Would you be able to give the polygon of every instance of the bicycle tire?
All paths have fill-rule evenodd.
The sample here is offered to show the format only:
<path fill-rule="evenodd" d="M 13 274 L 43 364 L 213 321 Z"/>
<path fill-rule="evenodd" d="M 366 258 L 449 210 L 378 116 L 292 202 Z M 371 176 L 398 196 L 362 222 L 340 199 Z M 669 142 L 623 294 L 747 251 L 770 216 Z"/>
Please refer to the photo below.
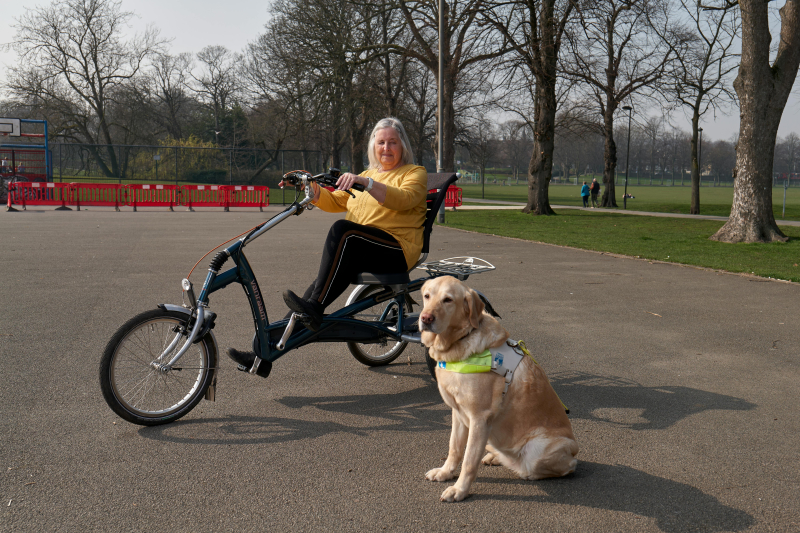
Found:
<path fill-rule="evenodd" d="M 180 312 L 156 309 L 138 314 L 121 326 L 108 342 L 101 360 L 99 378 L 102 394 L 109 407 L 121 418 L 138 425 L 151 426 L 170 423 L 188 414 L 203 398 L 209 386 L 214 382 L 217 363 L 217 348 L 210 334 L 193 344 L 181 358 L 172 370 L 165 372 L 152 365 L 174 338 L 174 334 L 186 334 L 175 330 L 178 326 L 186 327 L 188 315 Z M 183 345 L 180 341 L 172 353 Z"/>
<path fill-rule="evenodd" d="M 356 360 L 367 366 L 383 366 L 392 362 L 402 354 L 408 344 L 406 341 L 396 341 L 386 336 L 380 343 L 361 343 L 353 341 L 347 342 L 348 349 Z M 383 311 L 393 300 L 377 304 L 361 312 L 353 317 L 362 320 L 371 320 L 378 321 Z M 386 287 L 379 285 L 371 285 L 360 295 L 359 299 L 363 299 L 374 293 L 383 291 Z M 406 301 L 407 312 L 411 312 L 413 308 L 410 303 Z M 383 351 L 382 347 L 389 347 Z"/>

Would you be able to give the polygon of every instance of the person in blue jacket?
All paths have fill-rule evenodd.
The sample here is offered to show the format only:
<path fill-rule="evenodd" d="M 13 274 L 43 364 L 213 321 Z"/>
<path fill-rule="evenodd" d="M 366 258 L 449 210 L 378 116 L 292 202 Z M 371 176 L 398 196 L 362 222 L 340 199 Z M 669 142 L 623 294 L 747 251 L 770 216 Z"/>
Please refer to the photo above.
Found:
<path fill-rule="evenodd" d="M 588 186 L 586 181 L 584 181 L 581 190 L 581 195 L 583 203 L 583 207 L 586 208 L 588 207 L 588 201 L 590 194 L 590 187 Z"/>

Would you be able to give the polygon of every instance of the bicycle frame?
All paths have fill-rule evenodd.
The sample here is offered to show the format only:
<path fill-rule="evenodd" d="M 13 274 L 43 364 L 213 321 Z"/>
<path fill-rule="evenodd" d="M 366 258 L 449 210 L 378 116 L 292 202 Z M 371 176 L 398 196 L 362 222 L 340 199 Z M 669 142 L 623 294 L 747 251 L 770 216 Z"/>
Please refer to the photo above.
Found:
<path fill-rule="evenodd" d="M 412 281 L 408 284 L 386 289 L 369 297 L 357 301 L 324 317 L 317 332 L 303 328 L 287 337 L 284 344 L 275 341 L 274 331 L 286 333 L 287 326 L 294 326 L 294 319 L 283 319 L 270 324 L 256 277 L 244 253 L 244 248 L 248 243 L 293 215 L 299 214 L 311 201 L 310 187 L 305 186 L 305 199 L 294 203 L 286 209 L 216 255 L 212 263 L 192 312 L 196 317 L 192 330 L 183 346 L 164 367 L 172 367 L 188 349 L 203 329 L 210 295 L 215 292 L 233 283 L 240 283 L 245 290 L 252 312 L 258 343 L 254 348 L 261 359 L 273 362 L 283 355 L 292 350 L 313 342 L 378 341 L 388 336 L 396 341 L 420 342 L 419 335 L 403 334 L 407 317 L 403 311 L 407 294 L 420 289 L 422 285 L 430 276 Z M 369 322 L 351 318 L 356 314 L 377 304 L 391 300 L 379 321 Z M 392 306 L 397 306 L 396 321 L 390 327 L 385 321 Z M 235 266 L 220 273 L 219 269 L 229 257 L 234 260 Z M 160 359 L 175 348 L 181 335 L 177 335 Z M 184 288 L 193 300 L 193 291 L 188 280 L 184 280 Z M 251 371 L 258 370 L 256 364 Z"/>

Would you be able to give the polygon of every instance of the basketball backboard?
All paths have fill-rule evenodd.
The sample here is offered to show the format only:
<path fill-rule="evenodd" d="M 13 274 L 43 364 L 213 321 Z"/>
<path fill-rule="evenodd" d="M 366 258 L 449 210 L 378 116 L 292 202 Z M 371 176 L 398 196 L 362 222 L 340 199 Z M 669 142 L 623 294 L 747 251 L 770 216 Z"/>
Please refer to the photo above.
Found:
<path fill-rule="evenodd" d="M 0 135 L 5 136 L 17 137 L 21 136 L 20 119 L 8 118 L 0 118 Z"/>

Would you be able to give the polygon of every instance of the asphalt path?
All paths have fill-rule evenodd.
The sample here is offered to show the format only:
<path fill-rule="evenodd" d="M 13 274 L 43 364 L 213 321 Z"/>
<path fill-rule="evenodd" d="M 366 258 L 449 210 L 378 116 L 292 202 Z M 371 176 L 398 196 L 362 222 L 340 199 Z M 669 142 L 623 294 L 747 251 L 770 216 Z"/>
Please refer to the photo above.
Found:
<path fill-rule="evenodd" d="M 180 422 L 147 429 L 120 420 L 105 404 L 98 386 L 98 363 L 106 342 L 126 319 L 161 302 L 181 303 L 180 281 L 202 253 L 278 211 L 278 206 L 264 210 L 178 212 L 109 210 L 0 212 L 0 295 L 0 358 L 5 378 L 0 391 L 0 531 L 536 531 L 645 532 L 800 531 L 800 455 L 798 451 L 800 379 L 800 285 L 439 228 L 434 230 L 431 259 L 474 254 L 496 264 L 497 271 L 473 276 L 468 282 L 488 296 L 514 338 L 525 339 L 567 406 L 581 451 L 577 473 L 557 480 L 523 481 L 502 467 L 482 467 L 469 499 L 459 504 L 441 504 L 437 498 L 448 484 L 426 482 L 424 472 L 442 463 L 447 452 L 450 416 L 427 373 L 419 347 L 412 347 L 393 364 L 376 370 L 360 365 L 341 344 L 312 344 L 278 360 L 268 380 L 238 372 L 223 354 L 215 402 L 204 401 Z M 286 288 L 302 290 L 316 274 L 323 237 L 336 216 L 314 211 L 289 220 L 246 248 L 273 319 L 286 313 L 279 294 Z M 230 287 L 212 296 L 211 307 L 219 316 L 215 332 L 221 348 L 248 348 L 254 328 L 243 291 Z M 192 278 L 203 279 L 207 258 Z"/>

